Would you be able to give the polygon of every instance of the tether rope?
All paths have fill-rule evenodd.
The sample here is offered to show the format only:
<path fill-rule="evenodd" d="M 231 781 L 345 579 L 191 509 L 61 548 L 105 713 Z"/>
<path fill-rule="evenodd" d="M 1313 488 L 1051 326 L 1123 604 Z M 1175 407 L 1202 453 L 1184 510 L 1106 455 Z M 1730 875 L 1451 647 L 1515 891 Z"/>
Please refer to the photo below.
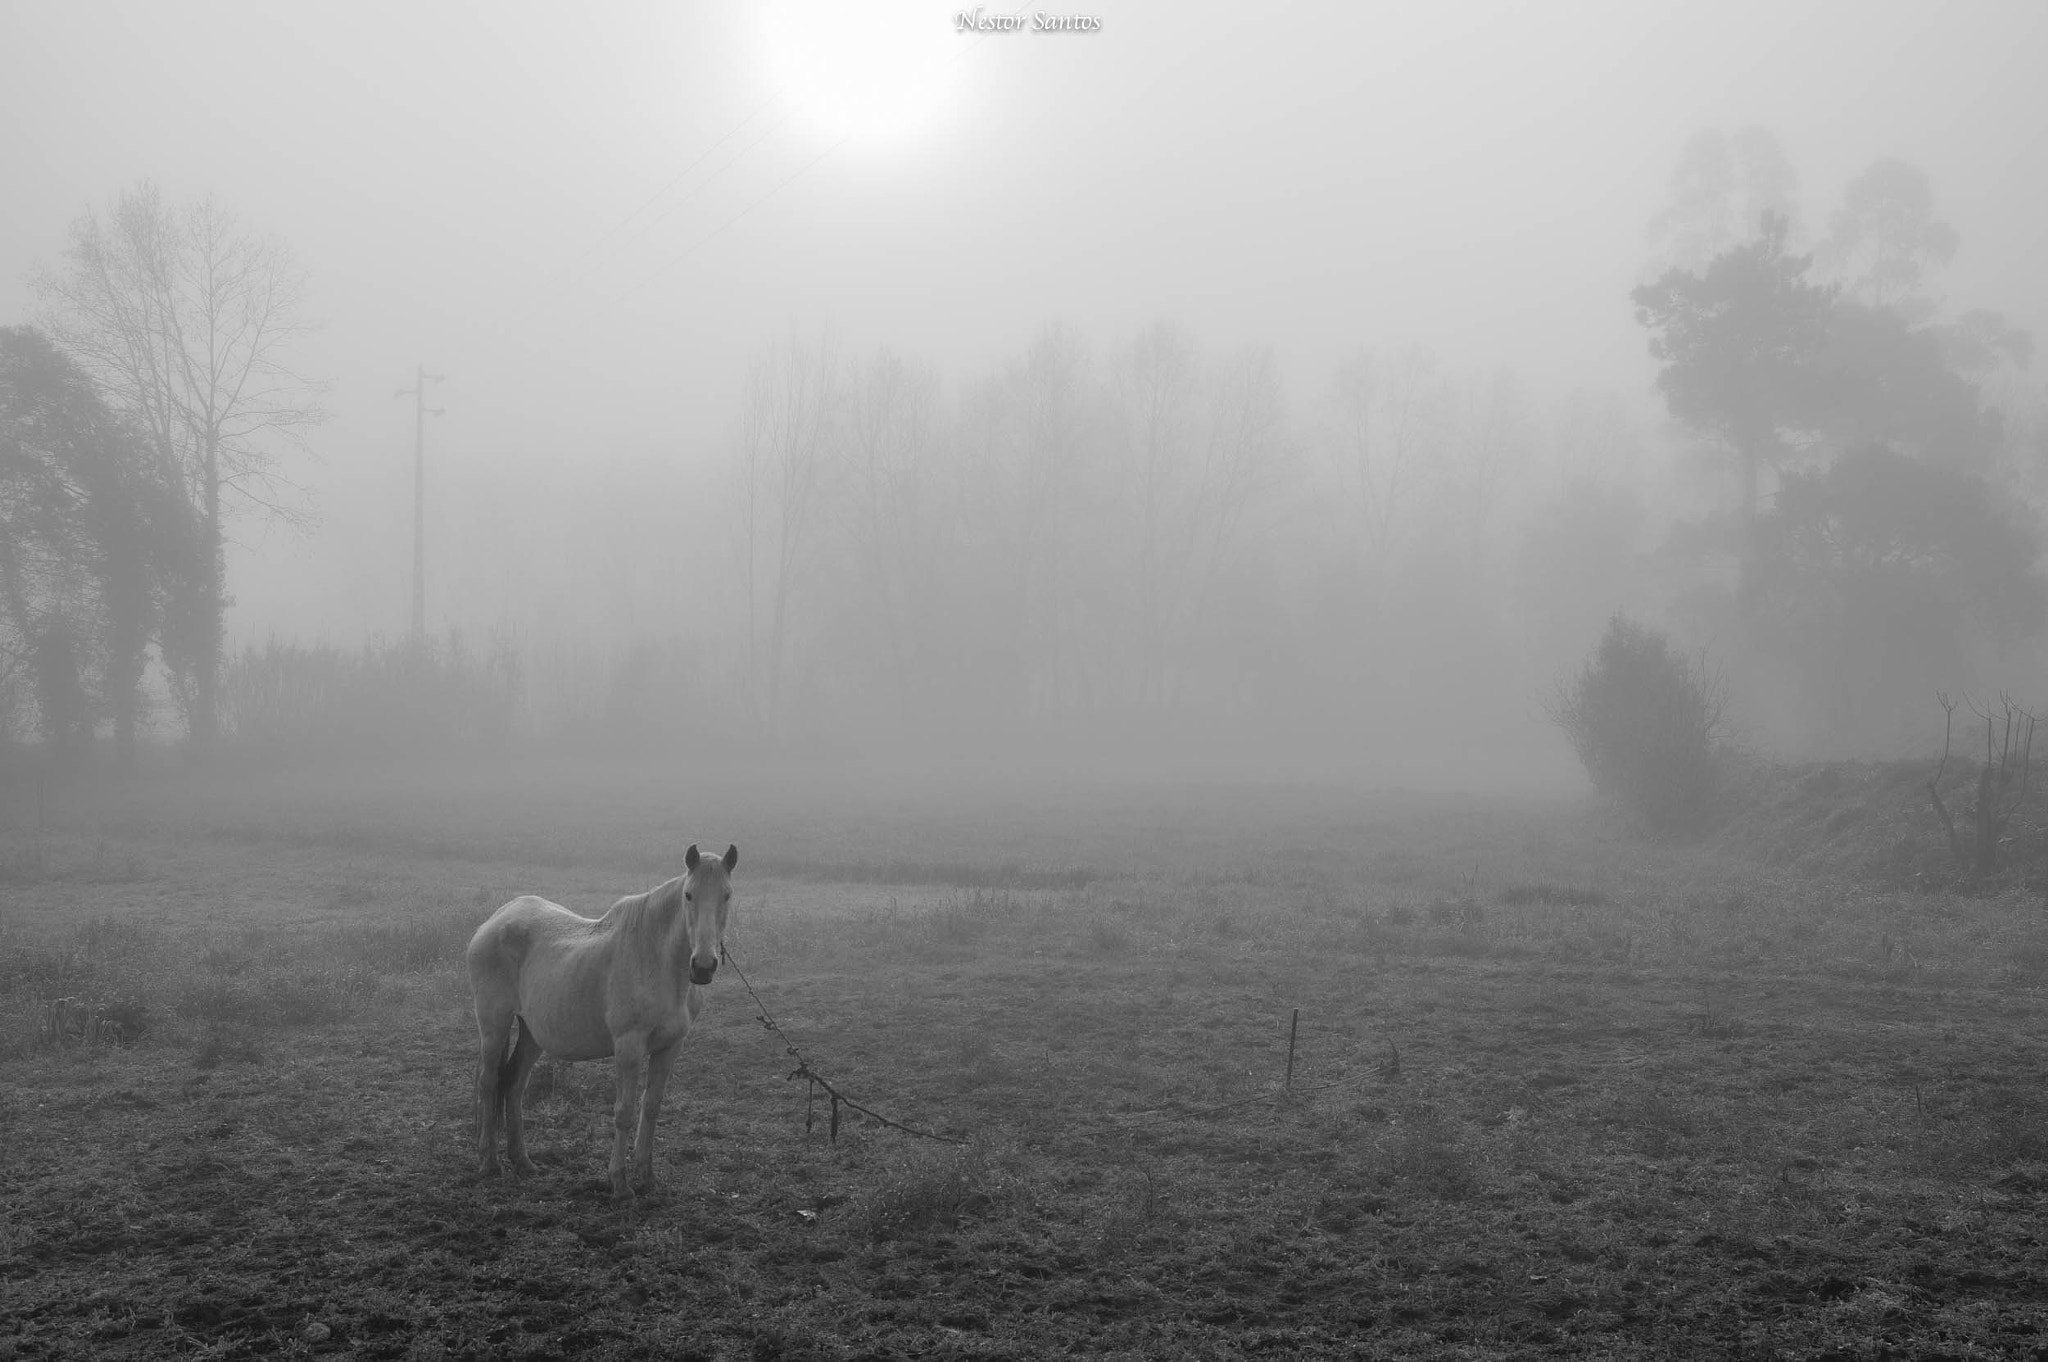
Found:
<path fill-rule="evenodd" d="M 836 1143 L 842 1105 L 888 1127 L 921 1138 L 958 1146 L 969 1144 L 967 1139 L 927 1131 L 890 1118 L 846 1096 L 813 1068 L 786 1031 L 774 1018 L 727 946 L 720 947 L 724 957 L 757 1007 L 757 1019 L 765 1030 L 777 1034 L 797 1066 L 785 1077 L 790 1080 L 803 1079 L 808 1083 L 805 1128 L 807 1135 L 815 1127 L 812 1100 L 818 1090 L 824 1090 L 830 1101 L 828 1131 Z M 1304 1096 L 1363 1086 L 1368 1078 L 1383 1082 L 1402 1073 L 1399 1050 L 1388 1041 L 1388 1059 L 1373 1067 L 1372 1074 L 1283 1089 L 1210 1106 L 1190 1107 L 1177 1103 L 1146 1111 L 1108 1114 L 1112 1120 L 1136 1123 L 1167 1118 L 1203 1117 L 1292 1096 Z"/>
<path fill-rule="evenodd" d="M 829 1135 L 836 1142 L 840 1121 L 840 1107 L 847 1107 L 883 1125 L 917 1137 L 951 1145 L 965 1146 L 968 1140 L 918 1128 L 885 1116 L 845 1095 L 815 1070 L 778 1022 L 773 1019 L 765 1003 L 745 975 L 729 947 L 724 947 L 725 960 L 732 968 L 758 1009 L 757 1018 L 765 1029 L 780 1036 L 786 1051 L 796 1062 L 796 1067 L 786 1076 L 788 1080 L 803 1079 L 808 1083 L 807 1096 L 812 1099 L 821 1088 L 830 1098 Z M 805 1127 L 807 1134 L 813 1127 L 813 1112 L 808 1098 Z"/>

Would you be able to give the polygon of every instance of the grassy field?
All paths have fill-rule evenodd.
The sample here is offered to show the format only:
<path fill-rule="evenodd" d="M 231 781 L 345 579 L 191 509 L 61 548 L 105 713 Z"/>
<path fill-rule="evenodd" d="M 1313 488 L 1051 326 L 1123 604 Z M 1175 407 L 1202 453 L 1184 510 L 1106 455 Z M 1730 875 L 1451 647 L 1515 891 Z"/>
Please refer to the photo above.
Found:
<path fill-rule="evenodd" d="M 1571 804 L 1246 782 L 744 775 L 625 766 L 148 781 L 68 792 L 41 816 L 16 793 L 0 836 L 0 1356 L 719 1357 L 1275 1356 L 2047 1357 L 2048 933 L 2038 896 L 1904 892 L 1625 839 Z M 687 841 L 742 848 L 732 949 L 781 1033 L 727 971 L 679 1063 L 656 1152 L 662 1189 L 623 1207 L 608 1196 L 609 1065 L 542 1063 L 528 1105 L 537 1178 L 480 1182 L 472 1173 L 472 1029 L 460 948 L 491 907 L 529 889 L 591 912 L 675 872 Z M 852 1098 L 960 1144 L 920 1140 L 808 1102 L 786 1041 Z"/>

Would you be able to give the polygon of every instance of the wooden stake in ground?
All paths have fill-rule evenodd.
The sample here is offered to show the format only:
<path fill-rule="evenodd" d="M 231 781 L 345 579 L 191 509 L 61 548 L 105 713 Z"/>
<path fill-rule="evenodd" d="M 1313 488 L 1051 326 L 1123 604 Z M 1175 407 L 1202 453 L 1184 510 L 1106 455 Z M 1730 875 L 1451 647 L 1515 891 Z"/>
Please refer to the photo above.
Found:
<path fill-rule="evenodd" d="M 1286 1088 L 1291 1089 L 1291 1083 L 1295 1052 L 1296 1036 L 1298 1026 L 1299 1012 L 1298 1006 L 1292 1012 L 1290 1027 L 1285 1084 Z"/>

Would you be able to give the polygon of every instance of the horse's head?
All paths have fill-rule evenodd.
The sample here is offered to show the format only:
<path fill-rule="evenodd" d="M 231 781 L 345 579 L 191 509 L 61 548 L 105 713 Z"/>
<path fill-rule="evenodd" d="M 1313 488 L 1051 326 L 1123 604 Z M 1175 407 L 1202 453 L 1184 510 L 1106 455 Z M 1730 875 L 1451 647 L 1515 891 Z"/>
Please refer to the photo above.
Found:
<path fill-rule="evenodd" d="M 685 854 L 686 877 L 682 889 L 691 950 L 690 976 L 693 983 L 704 986 L 711 982 L 722 954 L 724 934 L 729 917 L 732 892 L 730 878 L 737 864 L 737 847 L 730 844 L 721 859 L 703 859 L 693 843 Z"/>

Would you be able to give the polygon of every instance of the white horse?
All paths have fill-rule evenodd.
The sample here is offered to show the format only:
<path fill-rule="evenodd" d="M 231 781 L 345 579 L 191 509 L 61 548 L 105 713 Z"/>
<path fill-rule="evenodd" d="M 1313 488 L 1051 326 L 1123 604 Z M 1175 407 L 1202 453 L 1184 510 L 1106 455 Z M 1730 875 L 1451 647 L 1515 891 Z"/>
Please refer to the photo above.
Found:
<path fill-rule="evenodd" d="M 466 951 L 482 1052 L 476 1087 L 480 1174 L 498 1174 L 497 1133 L 503 1123 L 508 1157 L 517 1173 L 534 1171 L 524 1147 L 522 1093 L 532 1067 L 543 1051 L 571 1061 L 616 1056 L 615 1132 L 609 1169 L 614 1195 L 629 1197 L 626 1158 L 637 1110 L 638 1130 L 633 1146 L 633 1183 L 653 1186 L 652 1137 L 676 1050 L 698 1014 L 722 954 L 738 852 L 730 845 L 721 859 L 702 859 L 694 843 L 685 853 L 686 874 L 647 892 L 621 899 L 594 921 L 537 896 L 518 897 L 495 911 L 476 931 Z"/>

